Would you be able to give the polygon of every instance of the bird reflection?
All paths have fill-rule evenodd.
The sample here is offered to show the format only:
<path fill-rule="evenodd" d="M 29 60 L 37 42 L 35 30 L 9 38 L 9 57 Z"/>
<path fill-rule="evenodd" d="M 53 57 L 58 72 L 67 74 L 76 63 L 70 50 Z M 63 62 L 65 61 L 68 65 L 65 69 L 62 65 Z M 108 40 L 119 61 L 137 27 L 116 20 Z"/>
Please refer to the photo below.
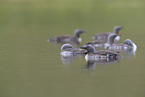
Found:
<path fill-rule="evenodd" d="M 63 64 L 71 64 L 74 58 L 73 56 L 74 55 L 66 56 L 61 55 L 61 59 Z"/>
<path fill-rule="evenodd" d="M 87 69 L 94 68 L 95 68 L 95 65 L 98 64 L 111 64 L 119 62 L 119 60 L 122 58 L 105 58 L 107 59 L 103 59 L 93 60 L 86 60 L 87 64 L 86 67 Z"/>
<path fill-rule="evenodd" d="M 78 59 L 84 56 L 84 54 L 76 54 L 78 55 L 73 55 L 65 56 L 61 55 L 61 59 L 63 64 L 72 64 L 72 62 L 76 59 Z"/>
<path fill-rule="evenodd" d="M 87 68 L 88 69 L 95 68 L 95 66 L 96 62 L 94 61 L 87 61 L 86 69 Z"/>

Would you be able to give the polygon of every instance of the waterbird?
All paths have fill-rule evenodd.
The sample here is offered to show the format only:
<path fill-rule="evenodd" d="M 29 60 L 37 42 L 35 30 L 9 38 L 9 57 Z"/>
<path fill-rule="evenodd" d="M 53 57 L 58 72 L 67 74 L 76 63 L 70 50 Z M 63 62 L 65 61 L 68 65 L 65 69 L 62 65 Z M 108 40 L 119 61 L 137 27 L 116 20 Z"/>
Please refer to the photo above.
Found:
<path fill-rule="evenodd" d="M 87 54 L 85 56 L 86 61 L 91 60 L 98 60 L 102 59 L 103 61 L 103 59 L 114 58 L 122 58 L 122 56 L 118 53 L 120 52 L 106 50 L 101 50 L 95 51 L 95 48 L 91 45 L 88 45 L 84 46 L 79 47 L 86 50 L 87 50 Z"/>
<path fill-rule="evenodd" d="M 86 43 L 86 45 L 90 44 L 94 46 L 95 47 L 102 47 L 106 48 L 111 45 L 115 43 L 116 40 L 114 39 L 119 36 L 120 36 L 120 35 L 112 33 L 110 34 L 109 34 L 108 38 L 108 42 L 107 42 L 103 40 L 97 40 L 91 41 Z"/>
<path fill-rule="evenodd" d="M 114 44 L 107 47 L 107 49 L 111 50 L 122 51 L 133 51 L 131 52 L 135 53 L 137 49 L 137 45 L 135 43 L 130 40 L 132 39 L 127 39 L 122 43 L 118 44 Z"/>
<path fill-rule="evenodd" d="M 64 44 L 65 43 L 73 43 L 77 45 L 81 45 L 80 44 L 82 40 L 80 36 L 82 33 L 86 32 L 86 31 L 78 29 L 77 28 L 74 32 L 74 35 L 73 36 L 69 35 L 64 35 L 55 37 L 48 39 L 49 42 L 60 43 Z"/>
<path fill-rule="evenodd" d="M 96 35 L 91 38 L 97 40 L 102 40 L 107 42 L 108 36 L 112 33 L 108 32 L 103 32 L 105 33 L 100 33 L 94 34 Z M 120 30 L 123 28 L 120 26 L 115 26 L 113 30 L 113 33 L 118 35 Z M 120 36 L 119 36 L 115 38 L 115 43 L 118 43 L 120 39 Z"/>
<path fill-rule="evenodd" d="M 62 45 L 60 54 L 64 57 L 67 56 L 71 56 L 84 55 L 87 53 L 87 50 L 82 49 L 78 48 L 74 48 L 71 44 L 65 44 L 63 45 Z"/>

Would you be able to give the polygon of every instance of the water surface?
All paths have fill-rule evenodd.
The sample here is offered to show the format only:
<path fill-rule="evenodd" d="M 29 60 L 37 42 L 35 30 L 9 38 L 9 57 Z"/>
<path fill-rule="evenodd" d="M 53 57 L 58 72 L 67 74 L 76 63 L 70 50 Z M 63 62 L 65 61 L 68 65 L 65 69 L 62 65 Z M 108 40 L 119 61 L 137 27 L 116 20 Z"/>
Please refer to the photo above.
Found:
<path fill-rule="evenodd" d="M 144 44 L 145 38 L 144 39 L 145 23 L 145 11 L 144 13 L 145 5 L 145 1 L 141 0 L 84 0 L 83 2 L 80 0 L 60 0 L 46 0 L 36 1 L 32 0 L 28 1 L 12 0 L 2 0 L 0 3 L 0 57 L 1 61 L 0 70 L 0 89 L 2 97 L 75 97 L 136 97 L 145 97 L 145 71 L 144 52 L 143 54 L 145 48 Z M 87 42 L 93 40 L 91 38 L 95 33 L 104 32 L 112 32 L 115 25 L 119 25 L 125 27 L 120 31 L 121 37 L 121 42 L 128 38 L 135 42 L 137 44 L 138 48 L 135 56 L 126 56 L 123 54 L 124 58 L 115 63 L 105 64 L 96 64 L 91 68 L 87 69 L 87 63 L 83 57 L 77 58 L 73 60 L 70 64 L 64 64 L 61 59 L 60 52 L 61 45 L 53 44 L 47 42 L 47 39 L 56 36 L 60 35 L 67 34 L 73 35 L 74 29 L 82 29 L 88 31 L 80 36 L 83 40 L 82 45 Z"/>

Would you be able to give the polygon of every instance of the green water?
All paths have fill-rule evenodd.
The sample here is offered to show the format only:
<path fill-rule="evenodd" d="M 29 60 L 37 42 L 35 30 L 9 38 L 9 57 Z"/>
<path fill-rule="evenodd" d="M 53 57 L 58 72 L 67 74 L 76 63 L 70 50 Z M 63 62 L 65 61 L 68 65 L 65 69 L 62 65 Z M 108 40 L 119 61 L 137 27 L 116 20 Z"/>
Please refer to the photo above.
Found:
<path fill-rule="evenodd" d="M 145 97 L 145 64 L 144 51 L 145 47 L 144 43 L 145 39 L 144 37 L 145 33 L 145 0 L 47 0 L 49 1 L 43 0 L 1 0 L 0 3 L 0 93 L 0 97 Z M 53 44 L 47 42 L 47 39 L 56 36 L 60 35 L 67 34 L 73 35 L 74 29 L 82 29 L 88 31 L 80 36 L 83 40 L 82 44 L 92 40 L 91 38 L 95 33 L 102 32 L 112 32 L 114 25 L 120 25 L 124 27 L 120 32 L 121 36 L 121 42 L 128 38 L 135 42 L 138 47 L 136 55 L 129 58 L 126 56 L 121 60 L 117 63 L 104 65 L 96 64 L 94 68 L 90 70 L 86 69 L 86 62 L 84 57 L 79 58 L 73 61 L 72 64 L 64 64 L 61 60 L 60 53 L 60 49 L 61 45 Z"/>

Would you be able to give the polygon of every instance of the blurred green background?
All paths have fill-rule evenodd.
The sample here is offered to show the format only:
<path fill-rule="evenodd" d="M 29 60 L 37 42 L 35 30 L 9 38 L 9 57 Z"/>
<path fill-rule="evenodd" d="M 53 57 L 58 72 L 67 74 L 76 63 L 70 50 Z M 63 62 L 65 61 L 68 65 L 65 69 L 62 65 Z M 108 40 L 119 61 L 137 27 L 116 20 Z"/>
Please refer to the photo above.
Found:
<path fill-rule="evenodd" d="M 0 0 L 0 93 L 0 97 L 97 97 L 145 97 L 145 69 L 144 54 L 143 54 L 145 47 L 144 43 L 145 39 L 144 37 L 145 35 L 145 0 Z M 120 32 L 121 36 L 121 42 L 128 38 L 135 42 L 137 44 L 138 48 L 135 58 L 129 59 L 124 58 L 118 63 L 106 65 L 96 65 L 95 70 L 91 71 L 91 72 L 83 68 L 86 63 L 83 57 L 78 60 L 67 66 L 62 63 L 60 56 L 60 49 L 61 45 L 52 44 L 47 42 L 47 39 L 56 36 L 60 35 L 67 34 L 73 35 L 74 29 L 82 29 L 88 31 L 81 35 L 83 40 L 82 45 L 88 41 L 92 40 L 91 38 L 95 33 L 102 32 L 113 32 L 113 27 L 117 25 L 123 26 L 123 28 Z"/>

